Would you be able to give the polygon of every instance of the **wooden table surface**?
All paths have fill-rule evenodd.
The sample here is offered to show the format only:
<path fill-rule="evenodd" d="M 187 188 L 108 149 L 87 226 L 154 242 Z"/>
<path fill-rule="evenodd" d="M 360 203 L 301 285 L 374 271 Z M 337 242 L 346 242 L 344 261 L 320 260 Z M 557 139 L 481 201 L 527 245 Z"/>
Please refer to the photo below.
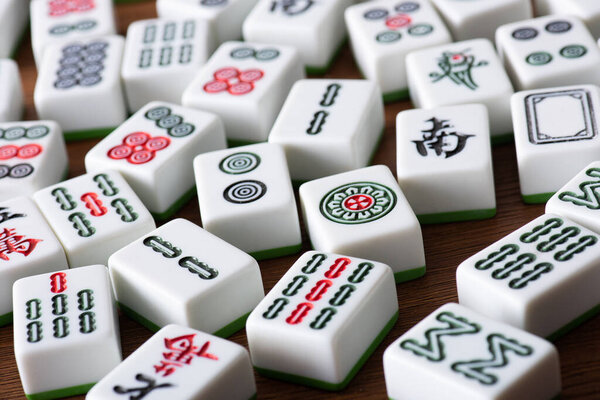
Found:
<path fill-rule="evenodd" d="M 448 302 L 457 302 L 455 279 L 455 269 L 463 260 L 543 213 L 544 206 L 527 206 L 521 203 L 514 144 L 507 144 L 493 148 L 494 167 L 498 212 L 495 218 L 483 221 L 423 226 L 423 231 L 427 265 L 427 275 L 414 281 L 397 285 L 400 314 L 399 321 L 345 390 L 338 393 L 331 393 L 256 376 L 259 399 L 386 399 L 382 360 L 382 353 L 390 343 L 438 307 Z M 600 399 L 600 317 L 595 317 L 556 342 L 560 356 L 562 369 L 563 399 Z M 13 353 L 13 326 L 0 327 L 0 399 L 23 399 L 24 397 Z M 395 171 L 395 116 L 400 111 L 412 107 L 409 101 L 386 105 L 386 130 L 384 138 L 374 160 L 374 164 L 385 164 Z M 33 92 L 36 76 L 28 35 L 17 57 L 25 92 L 27 120 L 37 118 L 33 105 Z M 119 33 L 125 35 L 127 26 L 135 20 L 155 17 L 154 1 L 116 6 Z M 151 336 L 151 332 L 122 315 L 120 321 L 123 356 L 127 356 Z M 260 262 L 265 289 L 268 292 L 299 255 Z M 70 178 L 84 173 L 84 155 L 97 141 L 91 140 L 69 143 Z M 341 78 L 360 78 L 351 54 L 347 46 L 326 77 Z M 195 198 L 175 215 L 201 224 L 197 202 Z M 229 339 L 247 347 L 246 332 L 242 330 Z M 304 252 L 309 249 L 305 231 L 303 231 Z"/>

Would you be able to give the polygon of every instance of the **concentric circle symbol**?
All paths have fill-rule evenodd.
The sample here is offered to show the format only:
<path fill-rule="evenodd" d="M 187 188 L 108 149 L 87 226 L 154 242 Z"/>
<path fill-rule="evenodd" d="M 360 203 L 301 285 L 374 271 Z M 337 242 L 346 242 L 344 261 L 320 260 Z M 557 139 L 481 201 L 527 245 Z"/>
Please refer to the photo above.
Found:
<path fill-rule="evenodd" d="M 150 120 L 155 121 L 157 121 L 167 116 L 171 113 L 171 109 L 167 107 L 159 106 L 161 107 L 156 107 L 149 110 L 145 113 L 145 117 Z"/>
<path fill-rule="evenodd" d="M 376 20 L 384 18 L 388 16 L 388 11 L 384 9 L 373 9 L 366 11 L 363 15 L 364 18 L 370 20 Z"/>
<path fill-rule="evenodd" d="M 320 205 L 321 214 L 330 221 L 342 224 L 361 224 L 371 222 L 380 219 L 389 213 L 395 206 L 397 201 L 396 194 L 389 188 L 381 184 L 370 182 L 356 182 L 337 187 L 326 194 L 322 199 Z"/>
<path fill-rule="evenodd" d="M 108 155 L 109 158 L 117 160 L 128 158 L 133 152 L 132 148 L 129 146 L 125 145 L 122 145 L 114 147 L 113 148 L 109 150 Z"/>
<path fill-rule="evenodd" d="M 560 55 L 566 58 L 579 58 L 583 56 L 587 53 L 587 51 L 586 47 L 579 45 L 570 45 L 563 47 L 560 51 Z"/>
<path fill-rule="evenodd" d="M 37 156 L 41 153 L 42 153 L 43 149 L 40 145 L 36 144 L 27 144 L 29 145 L 22 146 L 19 150 L 17 156 L 18 158 L 23 159 L 28 159 L 33 158 Z"/>
<path fill-rule="evenodd" d="M 150 139 L 149 139 L 145 145 L 146 149 L 153 152 L 162 150 L 163 149 L 167 148 L 170 144 L 170 139 L 169 139 L 165 137 L 154 137 Z"/>
<path fill-rule="evenodd" d="M 552 56 L 550 53 L 544 52 L 534 52 L 536 53 L 532 53 L 526 57 L 526 62 L 531 65 L 538 66 L 545 65 L 551 62 L 552 60 Z"/>
<path fill-rule="evenodd" d="M 569 31 L 572 27 L 571 23 L 567 21 L 555 21 L 546 25 L 545 29 L 550 33 L 564 33 Z"/>
<path fill-rule="evenodd" d="M 229 155 L 220 162 L 219 167 L 222 171 L 228 174 L 235 175 L 244 174 L 254 170 L 259 166 L 261 161 L 260 157 L 256 154 L 248 152 L 240 152 Z"/>
<path fill-rule="evenodd" d="M 150 161 L 154 158 L 154 153 L 153 151 L 145 150 L 141 150 L 133 153 L 128 159 L 129 162 L 133 164 L 142 164 L 146 163 Z"/>
<path fill-rule="evenodd" d="M 46 126 L 40 125 L 38 125 L 34 126 L 28 127 L 25 134 L 27 138 L 32 139 L 38 139 L 43 137 L 47 135 L 50 131 L 50 129 Z"/>
<path fill-rule="evenodd" d="M 9 176 L 12 178 L 21 179 L 19 178 L 24 178 L 32 174 L 34 170 L 34 169 L 31 165 L 27 164 L 18 164 L 13 166 L 10 170 Z"/>
<path fill-rule="evenodd" d="M 426 24 L 418 24 L 409 28 L 408 31 L 409 35 L 414 36 L 424 36 L 429 34 L 433 32 L 434 28 L 432 25 Z"/>
<path fill-rule="evenodd" d="M 208 93 L 218 93 L 224 91 L 228 89 L 228 85 L 227 82 L 219 81 L 211 81 L 204 85 L 204 91 Z"/>
<path fill-rule="evenodd" d="M 401 33 L 393 31 L 384 31 L 386 32 L 379 33 L 376 37 L 376 41 L 382 43 L 392 43 L 398 40 L 400 40 L 402 36 Z"/>
<path fill-rule="evenodd" d="M 278 50 L 274 49 L 263 49 L 256 52 L 255 57 L 258 61 L 269 61 L 274 59 L 278 57 L 280 53 L 279 52 Z"/>
<path fill-rule="evenodd" d="M 251 203 L 258 200 L 266 194 L 267 188 L 265 184 L 259 181 L 253 180 L 246 180 L 244 181 L 237 182 L 227 187 L 223 194 L 224 198 L 229 202 L 236 204 L 244 204 Z"/>
<path fill-rule="evenodd" d="M 400 14 L 386 19 L 385 25 L 390 29 L 394 30 L 403 28 L 409 25 L 412 21 L 411 17 L 405 14 Z"/>
<path fill-rule="evenodd" d="M 181 124 L 183 122 L 183 118 L 178 115 L 172 114 L 163 118 L 162 118 L 156 122 L 157 126 L 164 129 L 169 129 Z"/>
<path fill-rule="evenodd" d="M 242 95 L 246 94 L 250 92 L 254 89 L 254 85 L 252 83 L 248 82 L 239 82 L 229 87 L 228 92 L 233 95 Z"/>
<path fill-rule="evenodd" d="M 226 67 L 218 70 L 213 74 L 214 78 L 219 81 L 227 81 L 234 78 L 238 77 L 239 73 L 240 73 L 238 69 L 231 67 Z"/>
<path fill-rule="evenodd" d="M 0 147 L 0 160 L 7 160 L 17 156 L 19 150 L 18 146 L 11 145 L 8 145 Z"/>
<path fill-rule="evenodd" d="M 399 12 L 412 12 L 416 11 L 421 7 L 418 3 L 410 1 L 408 1 L 399 4 L 395 6 L 395 10 Z"/>
<path fill-rule="evenodd" d="M 242 48 L 233 49 L 235 50 L 231 51 L 230 56 L 235 59 L 243 59 L 256 56 L 255 55 L 255 51 L 253 49 L 245 47 L 240 47 Z"/>
<path fill-rule="evenodd" d="M 264 75 L 264 74 L 261 70 L 257 69 L 250 69 L 240 73 L 239 77 L 240 81 L 245 82 L 253 82 L 261 79 Z"/>
<path fill-rule="evenodd" d="M 0 165 L 0 179 L 4 178 L 9 175 L 10 171 L 10 167 L 6 165 Z"/>
<path fill-rule="evenodd" d="M 517 29 L 512 33 L 512 37 L 517 40 L 529 40 L 534 38 L 538 36 L 538 32 L 536 29 L 527 27 L 525 28 L 521 28 Z"/>
<path fill-rule="evenodd" d="M 13 127 L 6 129 L 6 130 L 3 135 L 4 140 L 16 140 L 21 138 L 25 136 L 26 134 L 26 129 L 22 127 Z"/>
<path fill-rule="evenodd" d="M 195 128 L 196 127 L 192 124 L 188 123 L 183 123 L 168 129 L 168 133 L 170 136 L 179 138 L 187 136 L 194 132 Z"/>
<path fill-rule="evenodd" d="M 135 132 L 128 135 L 124 138 L 123 143 L 128 146 L 133 147 L 145 144 L 150 138 L 151 137 L 148 133 L 139 131 L 140 132 Z"/>

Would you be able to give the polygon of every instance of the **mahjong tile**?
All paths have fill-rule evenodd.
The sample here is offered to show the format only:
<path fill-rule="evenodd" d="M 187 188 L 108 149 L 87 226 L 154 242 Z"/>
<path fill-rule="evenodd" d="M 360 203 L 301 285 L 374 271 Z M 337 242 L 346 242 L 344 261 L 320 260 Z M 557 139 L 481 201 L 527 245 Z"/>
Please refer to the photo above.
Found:
<path fill-rule="evenodd" d="M 411 399 L 464 399 L 475 400 L 508 399 L 546 400 L 557 398 L 561 390 L 559 356 L 555 347 L 545 340 L 523 331 L 485 317 L 457 304 L 449 303 L 437 309 L 390 345 L 384 353 L 383 364 L 388 396 L 390 400 Z"/>
<path fill-rule="evenodd" d="M 182 15 L 193 18 L 202 19 L 208 22 L 212 34 L 215 39 L 217 45 L 227 41 L 242 39 L 242 25 L 244 20 L 256 4 L 258 0 L 156 0 L 157 13 L 160 18 L 166 18 L 181 19 Z"/>
<path fill-rule="evenodd" d="M 374 82 L 365 80 L 306 79 L 295 82 L 269 136 L 269 142 L 281 145 L 285 151 L 291 178 L 298 183 L 367 166 L 375 152 L 384 129 L 384 113 L 380 90 Z"/>
<path fill-rule="evenodd" d="M 121 73 L 124 85 L 129 111 L 136 112 L 150 101 L 157 100 L 179 103 L 183 92 L 186 87 L 194 78 L 198 70 L 206 61 L 212 52 L 214 44 L 212 36 L 206 21 L 195 19 L 169 20 L 157 19 L 135 21 L 128 27 Z"/>
<path fill-rule="evenodd" d="M 482 104 L 473 104 L 436 108 L 428 110 L 418 109 L 404 111 L 398 114 L 396 121 L 397 175 L 399 184 L 421 223 L 435 223 L 488 218 L 493 217 L 496 212 L 494 181 L 487 109 Z"/>
<path fill-rule="evenodd" d="M 86 171 L 90 173 L 110 169 L 119 171 L 125 178 L 149 210 L 159 219 L 164 219 L 172 214 L 194 195 L 194 178 L 192 162 L 195 156 L 202 153 L 226 148 L 225 135 L 223 125 L 219 118 L 213 114 L 164 102 L 152 102 L 145 106 L 89 151 L 85 158 Z"/>
<path fill-rule="evenodd" d="M 112 0 L 32 0 L 30 6 L 32 47 L 35 61 L 38 66 L 42 65 L 43 56 L 49 44 L 68 40 L 82 39 L 88 37 L 104 35 L 112 35 L 116 33 L 115 21 Z"/>
<path fill-rule="evenodd" d="M 8 324 L 12 321 L 12 286 L 14 282 L 24 277 L 68 268 L 66 257 L 62 247 L 33 201 L 23 196 L 6 201 L 0 202 L 0 326 Z"/>
<path fill-rule="evenodd" d="M 80 267 L 92 263 L 106 264 L 109 257 L 112 253 L 155 228 L 154 220 L 137 196 L 118 172 L 108 171 L 83 175 L 38 191 L 32 197 L 62 244 L 66 254 L 70 268 Z"/>
<path fill-rule="evenodd" d="M 393 175 L 387 166 L 378 165 L 335 175 L 311 181 L 302 185 L 299 190 L 304 220 L 314 250 L 339 253 L 383 262 L 392 268 L 397 282 L 418 278 L 425 273 L 425 259 L 421 229 L 416 217 Z"/>
<path fill-rule="evenodd" d="M 13 121 L 17 121 L 21 119 L 23 114 L 24 108 L 23 92 L 22 88 L 20 75 L 17 63 L 10 59 L 0 59 L 0 87 L 2 87 L 2 91 L 0 93 L 0 122 Z"/>
<path fill-rule="evenodd" d="M 126 119 L 126 109 L 120 74 L 121 63 L 124 44 L 124 39 L 119 36 L 104 36 L 72 42 L 53 44 L 46 49 L 44 59 L 39 70 L 34 92 L 34 102 L 39 118 L 54 120 L 59 123 L 67 140 L 97 137 L 106 135 Z"/>
<path fill-rule="evenodd" d="M 296 80 L 304 78 L 304 72 L 297 50 L 291 47 L 240 42 L 227 42 L 220 46 L 186 89 L 182 97 L 182 105 L 212 112 L 220 116 L 224 122 L 228 141 L 234 145 L 266 141 L 269 133 L 290 89 Z"/>
<path fill-rule="evenodd" d="M 201 218 L 205 229 L 258 259 L 277 257 L 298 252 L 301 247 L 301 238 L 297 208 L 283 150 L 279 145 L 265 143 L 201 154 L 194 159 L 194 167 Z"/>
<path fill-rule="evenodd" d="M 392 328 L 398 316 L 398 306 L 393 275 L 389 266 L 377 262 L 336 254 L 311 251 L 302 255 L 274 287 L 248 318 L 246 330 L 252 361 L 258 372 L 266 376 L 329 390 L 341 390 L 347 385 Z"/>
<path fill-rule="evenodd" d="M 65 179 L 68 171 L 68 162 L 65 144 L 60 127 L 54 121 L 21 121 L 23 122 L 0 123 L 0 200 L 4 200 L 19 196 L 29 196 L 36 191 Z"/>
<path fill-rule="evenodd" d="M 513 22 L 532 18 L 532 11 L 531 0 L 432 0 L 432 2 L 444 20 L 451 32 L 454 39 L 458 41 L 477 38 L 484 38 L 493 41 L 495 36 L 495 32 L 498 27 L 505 24 Z"/>
<path fill-rule="evenodd" d="M 490 130 L 493 142 L 503 141 L 512 138 L 512 127 L 510 113 L 510 97 L 514 92 L 511 83 L 491 42 L 486 39 L 475 39 L 450 44 L 413 52 L 407 56 L 407 69 L 411 98 L 416 108 L 433 108 L 442 106 L 477 103 L 483 103 L 488 109 L 490 124 Z"/>
<path fill-rule="evenodd" d="M 600 51 L 594 39 L 582 21 L 575 17 L 564 15 L 553 15 L 517 22 L 499 27 L 496 34 L 496 46 L 514 85 L 517 90 L 526 90 L 566 85 L 587 84 L 600 84 L 600 70 L 596 67 L 600 62 Z"/>
<path fill-rule="evenodd" d="M 600 150 L 600 139 L 598 132 L 600 117 L 597 113 L 600 108 L 600 89 L 596 86 L 584 85 L 519 92 L 514 95 L 511 102 L 513 117 L 515 143 L 522 198 L 527 203 L 542 203 L 546 201 L 584 167 L 599 158 Z"/>
<path fill-rule="evenodd" d="M 599 237 L 588 229 L 565 218 L 550 214 L 545 214 L 522 227 L 463 262 L 457 269 L 457 286 L 459 300 L 461 304 L 490 317 L 528 331 L 539 336 L 555 339 L 577 326 L 599 310 L 600 294 L 597 289 L 600 284 L 600 250 Z"/>
<path fill-rule="evenodd" d="M 15 283 L 13 291 L 14 315 L 14 344 L 15 356 L 25 394 L 29 400 L 56 399 L 85 393 L 97 382 L 121 362 L 121 353 L 117 314 L 106 267 L 102 265 L 94 265 L 72 270 L 66 270 L 23 278 Z"/>
<path fill-rule="evenodd" d="M 596 161 L 588 165 L 561 188 L 557 192 L 546 204 L 545 213 L 561 215 L 597 233 L 600 233 L 600 220 L 598 217 L 598 210 L 600 210 L 600 169 L 600 162 Z"/>
<path fill-rule="evenodd" d="M 584 22 L 595 38 L 600 37 L 600 4 L 595 0 L 534 0 L 537 15 L 558 14 L 576 16 Z"/>
<path fill-rule="evenodd" d="M 252 368 L 247 350 L 235 343 L 183 326 L 169 325 L 158 332 L 147 341 L 88 392 L 86 400 L 136 400 L 153 400 L 166 399 L 189 400 L 197 399 L 210 400 L 248 400 L 256 398 L 256 388 Z"/>
<path fill-rule="evenodd" d="M 27 27 L 30 6 L 28 1 L 18 0 L 5 0 L 0 5 L 0 58 L 8 58 L 14 55 Z"/>
<path fill-rule="evenodd" d="M 153 331 L 171 323 L 187 326 L 223 337 L 229 336 L 244 327 L 247 316 L 264 297 L 264 292 L 258 263 L 250 256 L 187 220 L 176 219 L 145 235 L 112 255 L 108 263 L 118 305 L 125 313 Z"/>
<path fill-rule="evenodd" d="M 246 41 L 262 43 L 286 45 L 294 47 L 298 50 L 302 61 L 306 68 L 307 73 L 316 74 L 321 74 L 326 72 L 333 62 L 334 58 L 344 41 L 346 34 L 346 29 L 343 15 L 346 8 L 353 4 L 356 0 L 332 0 L 323 2 L 310 0 L 260 0 L 245 20 L 243 26 L 243 34 Z"/>
<path fill-rule="evenodd" d="M 349 7 L 345 13 L 345 19 L 348 29 L 355 61 L 362 74 L 367 78 L 376 81 L 383 94 L 385 101 L 394 101 L 408 97 L 408 85 L 405 67 L 405 60 L 408 53 L 415 50 L 451 42 L 451 37 L 449 32 L 429 1 L 429 0 L 408 1 L 394 0 L 377 0 L 365 2 Z"/>

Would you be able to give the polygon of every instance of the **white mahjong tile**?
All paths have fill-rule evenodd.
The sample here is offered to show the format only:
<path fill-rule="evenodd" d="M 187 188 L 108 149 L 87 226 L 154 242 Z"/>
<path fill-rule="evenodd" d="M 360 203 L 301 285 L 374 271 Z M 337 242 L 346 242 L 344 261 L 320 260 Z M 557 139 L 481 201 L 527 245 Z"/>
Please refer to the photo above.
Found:
<path fill-rule="evenodd" d="M 185 91 L 182 97 L 182 105 L 212 112 L 220 116 L 224 122 L 227 138 L 232 144 L 245 144 L 265 141 L 292 85 L 299 79 L 304 78 L 304 71 L 297 52 L 293 47 L 258 44 L 243 42 L 226 42 L 219 47 Z"/>
<path fill-rule="evenodd" d="M 398 306 L 392 270 L 385 264 L 336 254 L 311 251 L 302 255 L 274 287 L 248 318 L 246 330 L 253 364 L 260 374 L 329 390 L 341 390 L 347 385 L 393 326 L 398 316 Z"/>
<path fill-rule="evenodd" d="M 105 264 L 112 253 L 155 228 L 154 220 L 137 196 L 118 172 L 108 171 L 83 175 L 38 191 L 32 197 L 62 244 L 71 268 L 97 263 Z"/>
<path fill-rule="evenodd" d="M 388 396 L 391 400 L 412 399 L 452 399 L 475 400 L 508 399 L 546 400 L 557 398 L 561 390 L 561 378 L 558 352 L 552 344 L 536 336 L 499 322 L 490 319 L 457 304 L 449 303 L 439 308 L 424 319 L 391 344 L 384 353 L 383 364 Z"/>
<path fill-rule="evenodd" d="M 34 93 L 34 102 L 39 118 L 53 120 L 59 123 L 67 139 L 91 138 L 106 135 L 126 119 L 126 109 L 120 74 L 122 56 L 124 44 L 124 38 L 120 36 L 105 36 L 49 45 L 39 71 Z"/>
<path fill-rule="evenodd" d="M 4 200 L 19 196 L 29 196 L 38 190 L 61 181 L 66 178 L 68 170 L 68 160 L 62 132 L 59 126 L 54 121 L 19 121 L 21 122 L 0 123 L 0 200 Z"/>
<path fill-rule="evenodd" d="M 474 104 L 435 108 L 428 110 L 417 109 L 404 111 L 398 114 L 396 119 L 397 171 L 398 182 L 417 217 L 421 223 L 436 223 L 488 218 L 493 217 L 496 212 L 496 207 L 488 115 L 486 107 L 480 104 Z"/>
<path fill-rule="evenodd" d="M 248 353 L 241 345 L 183 326 L 169 325 L 162 329 L 154 335 L 118 366 L 101 380 L 86 396 L 87 400 L 127 399 L 150 400 L 168 399 L 187 400 L 197 399 L 210 400 L 249 400 L 256 397 L 256 389 L 253 372 Z"/>
<path fill-rule="evenodd" d="M 510 115 L 510 97 L 514 92 L 507 74 L 491 42 L 486 39 L 474 39 L 412 52 L 407 57 L 407 70 L 409 82 L 411 99 L 417 108 L 433 108 L 441 106 L 478 103 L 484 104 L 488 109 L 490 124 L 490 129 L 493 141 L 502 141 L 512 137 L 512 127 Z"/>
<path fill-rule="evenodd" d="M 171 215 L 194 194 L 194 176 L 192 162 L 195 156 L 202 153 L 226 148 L 225 135 L 223 125 L 219 118 L 213 114 L 164 102 L 150 102 L 90 150 L 85 157 L 86 170 L 88 173 L 111 169 L 119 171 L 151 212 L 158 218 L 163 219 Z"/>
<path fill-rule="evenodd" d="M 21 0 L 5 0 L 0 5 L 0 58 L 6 58 L 14 55 L 23 36 L 27 27 L 29 14 L 29 2 Z"/>
<path fill-rule="evenodd" d="M 600 4 L 595 0 L 534 0 L 537 15 L 558 14 L 576 16 L 584 22 L 595 38 L 600 37 Z"/>
<path fill-rule="evenodd" d="M 127 100 L 129 112 L 135 112 L 151 101 L 157 100 L 175 103 L 179 103 L 184 90 L 188 84 L 192 81 L 200 67 L 206 62 L 213 50 L 214 45 L 212 36 L 206 21 L 195 19 L 167 20 L 158 19 L 134 21 L 128 28 L 121 72 Z"/>
<path fill-rule="evenodd" d="M 15 356 L 25 394 L 31 400 L 61 398 L 85 393 L 97 382 L 121 362 L 121 353 L 118 320 L 107 269 L 101 264 L 39 275 L 21 279 L 15 283 L 13 291 L 14 313 L 14 342 Z"/>
<path fill-rule="evenodd" d="M 600 51 L 594 39 L 582 21 L 575 17 L 564 15 L 553 15 L 513 23 L 502 26 L 496 31 L 496 46 L 516 90 L 525 90 L 565 85 L 588 84 L 600 84 L 600 70 L 596 67 L 600 62 Z"/>
<path fill-rule="evenodd" d="M 562 186 L 589 163 L 597 160 L 600 152 L 600 138 L 598 134 L 599 117 L 596 112 L 600 109 L 600 88 L 592 85 L 575 86 L 543 89 L 519 92 L 514 95 L 511 102 L 514 128 L 514 134 L 522 198 L 527 203 L 544 203 Z"/>
<path fill-rule="evenodd" d="M 374 82 L 365 80 L 304 79 L 295 83 L 269 135 L 269 142 L 281 145 L 285 151 L 291 177 L 296 182 L 306 181 L 367 166 L 375 152 L 384 130 L 384 113 L 380 90 Z"/>
<path fill-rule="evenodd" d="M 86 37 L 116 34 L 116 28 L 112 0 L 32 0 L 30 4 L 32 45 L 35 61 L 38 66 L 42 65 L 43 55 L 50 44 L 66 40 L 81 39 Z"/>
<path fill-rule="evenodd" d="M 262 43 L 286 45 L 294 47 L 299 51 L 300 57 L 308 73 L 315 74 L 325 73 L 331 65 L 338 50 L 343 43 L 346 35 L 346 29 L 344 21 L 344 10 L 355 2 L 355 0 L 336 0 L 324 1 L 302 0 L 260 0 L 245 20 L 243 26 L 243 34 L 246 41 Z"/>
<path fill-rule="evenodd" d="M 283 149 L 278 144 L 264 143 L 201 154 L 194 159 L 194 167 L 201 219 L 205 229 L 258 259 L 277 257 L 298 252 L 301 247 L 301 235 L 295 199 Z"/>
<path fill-rule="evenodd" d="M 250 256 L 187 220 L 176 219 L 145 235 L 112 255 L 108 263 L 119 306 L 129 315 L 154 331 L 170 323 L 175 323 L 224 337 L 230 336 L 244 326 L 247 315 L 265 297 L 258 263 Z"/>
<path fill-rule="evenodd" d="M 17 121 L 22 118 L 24 109 L 24 101 L 20 75 L 17 63 L 10 59 L 0 59 L 0 86 L 2 89 L 0 92 L 0 122 Z"/>
<path fill-rule="evenodd" d="M 557 215 L 545 214 L 507 236 L 466 260 L 457 269 L 457 285 L 459 300 L 461 304 L 490 317 L 528 331 L 539 336 L 555 339 L 582 322 L 599 310 L 600 298 L 597 288 L 600 283 L 600 250 L 599 237 L 584 227 Z"/>
<path fill-rule="evenodd" d="M 345 13 L 345 19 L 348 29 L 354 58 L 361 73 L 367 78 L 375 81 L 379 85 L 385 101 L 392 101 L 408 97 L 408 90 L 407 73 L 405 67 L 405 60 L 408 53 L 415 50 L 451 42 L 450 33 L 431 4 L 428 0 L 409 1 L 391 0 L 377 0 L 365 2 L 349 7 Z"/>
<path fill-rule="evenodd" d="M 257 0 L 156 0 L 157 15 L 161 18 L 181 19 L 182 15 L 193 18 L 202 19 L 208 22 L 212 35 L 216 40 L 217 45 L 229 40 L 240 40 L 242 37 L 242 25 L 244 20 L 250 12 L 257 2 Z"/>
<path fill-rule="evenodd" d="M 23 196 L 6 201 L 0 202 L 0 326 L 8 324 L 12 321 L 12 284 L 19 279 L 33 275 L 64 269 L 68 267 L 67 261 L 62 247 L 33 201 Z"/>
<path fill-rule="evenodd" d="M 421 229 L 418 220 L 388 167 L 381 165 L 376 165 L 311 181 L 302 185 L 299 190 L 304 220 L 314 250 L 333 252 L 383 262 L 392 268 L 397 282 L 418 278 L 425 273 L 425 259 Z"/>

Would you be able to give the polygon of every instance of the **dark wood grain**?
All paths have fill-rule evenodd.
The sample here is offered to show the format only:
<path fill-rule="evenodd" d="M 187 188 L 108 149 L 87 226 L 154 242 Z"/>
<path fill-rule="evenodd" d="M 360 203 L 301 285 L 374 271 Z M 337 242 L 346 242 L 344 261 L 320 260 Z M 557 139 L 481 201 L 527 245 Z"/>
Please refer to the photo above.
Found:
<path fill-rule="evenodd" d="M 397 286 L 400 317 L 393 330 L 346 389 L 338 393 L 330 393 L 256 376 L 259 399 L 386 399 L 382 362 L 382 353 L 386 346 L 435 309 L 447 302 L 456 302 L 455 269 L 466 258 L 543 213 L 543 206 L 525 206 L 520 199 L 514 146 L 510 144 L 493 148 L 498 215 L 494 218 L 486 221 L 423 226 L 428 273 L 423 278 Z M 556 342 L 561 358 L 564 399 L 600 399 L 600 318 L 596 317 Z M 24 398 L 14 358 L 12 326 L 0 328 L 0 399 L 20 399 Z M 386 106 L 386 130 L 384 139 L 374 160 L 375 164 L 385 164 L 395 171 L 395 117 L 398 112 L 412 106 L 408 101 Z M 33 103 L 33 91 L 36 75 L 28 36 L 17 56 L 26 95 L 26 119 L 36 119 Z M 127 356 L 151 336 L 151 332 L 121 315 L 120 321 L 123 356 Z M 155 16 L 154 1 L 117 6 L 119 32 L 124 35 L 129 22 Z M 265 289 L 269 290 L 298 257 L 294 256 L 260 262 Z M 84 155 L 97 141 L 82 141 L 68 144 L 71 177 L 84 173 Z M 360 78 L 352 57 L 346 46 L 327 77 L 346 78 Z M 197 201 L 194 199 L 176 215 L 200 224 Z M 241 331 L 229 339 L 247 347 L 245 331 Z M 304 250 L 308 250 L 306 237 L 304 233 Z"/>

